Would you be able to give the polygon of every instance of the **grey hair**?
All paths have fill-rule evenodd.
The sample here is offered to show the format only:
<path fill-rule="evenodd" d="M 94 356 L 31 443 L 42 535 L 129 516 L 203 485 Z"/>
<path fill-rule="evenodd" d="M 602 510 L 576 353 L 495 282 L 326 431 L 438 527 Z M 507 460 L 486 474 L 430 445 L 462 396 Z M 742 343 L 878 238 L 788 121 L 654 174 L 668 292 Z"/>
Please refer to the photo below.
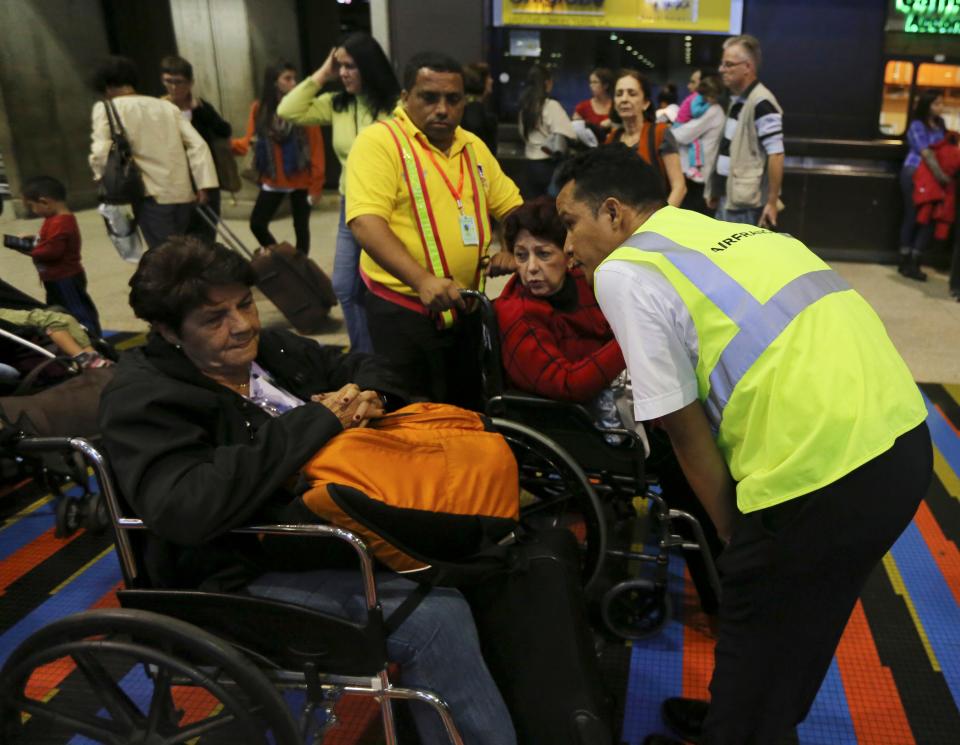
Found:
<path fill-rule="evenodd" d="M 745 52 L 753 63 L 756 70 L 760 69 L 762 59 L 761 46 L 759 40 L 753 36 L 748 34 L 744 34 L 728 38 L 723 45 L 724 50 L 736 45 L 742 47 Z"/>

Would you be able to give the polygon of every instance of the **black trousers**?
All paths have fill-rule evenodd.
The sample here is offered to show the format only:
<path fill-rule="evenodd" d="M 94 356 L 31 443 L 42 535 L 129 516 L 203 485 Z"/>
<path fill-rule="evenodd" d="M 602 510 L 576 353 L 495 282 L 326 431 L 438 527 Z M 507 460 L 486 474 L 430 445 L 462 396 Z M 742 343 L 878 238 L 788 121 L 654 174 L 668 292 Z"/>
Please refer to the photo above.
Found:
<path fill-rule="evenodd" d="M 438 329 L 434 318 L 417 313 L 369 293 L 365 298 L 368 326 L 375 352 L 389 359 L 395 372 L 402 378 L 405 387 L 412 395 L 436 402 L 448 403 L 474 410 L 482 410 L 482 396 L 480 368 L 481 331 L 479 313 L 460 314 L 458 323 L 448 330 Z"/>
<path fill-rule="evenodd" d="M 295 234 L 296 249 L 305 255 L 309 253 L 310 243 L 310 232 L 309 227 L 310 207 L 307 190 L 301 189 L 288 193 L 267 191 L 261 188 L 250 217 L 250 228 L 261 247 L 275 245 L 277 241 L 269 230 L 269 224 L 284 198 L 289 194 Z"/>
<path fill-rule="evenodd" d="M 731 540 L 719 561 L 722 583 L 719 632 L 709 711 L 700 742 L 709 745 L 768 745 L 776 742 L 806 717 L 829 667 L 840 637 L 868 576 L 910 522 L 932 479 L 932 450 L 929 432 L 925 423 L 898 438 L 890 449 L 832 484 L 783 504 L 740 516 Z"/>
<path fill-rule="evenodd" d="M 160 245 L 173 235 L 182 235 L 187 233 L 191 218 L 195 211 L 195 202 L 191 202 L 171 204 L 158 204 L 153 197 L 147 197 L 134 207 L 134 214 L 148 248 L 154 248 Z"/>

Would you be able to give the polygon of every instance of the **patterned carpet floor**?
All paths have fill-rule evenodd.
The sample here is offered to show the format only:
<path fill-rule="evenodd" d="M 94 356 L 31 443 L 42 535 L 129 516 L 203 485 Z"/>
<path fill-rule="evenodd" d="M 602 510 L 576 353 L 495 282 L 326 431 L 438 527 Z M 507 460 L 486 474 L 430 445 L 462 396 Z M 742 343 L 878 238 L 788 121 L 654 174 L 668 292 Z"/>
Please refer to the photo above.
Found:
<path fill-rule="evenodd" d="M 960 460 L 960 386 L 923 385 L 935 447 L 935 481 L 910 526 L 873 573 L 850 620 L 827 677 L 807 720 L 798 728 L 798 742 L 802 745 L 939 745 L 960 742 Z M 109 534 L 94 535 L 82 529 L 65 540 L 54 536 L 54 512 L 58 501 L 30 479 L 8 480 L 0 489 L 0 665 L 29 634 L 60 617 L 89 608 L 116 605 L 114 593 L 120 585 L 120 572 Z M 699 611 L 696 596 L 681 559 L 676 556 L 670 566 L 674 619 L 654 638 L 630 644 L 609 644 L 602 657 L 605 676 L 621 702 L 623 742 L 638 745 L 649 732 L 664 731 L 659 719 L 659 702 L 670 695 L 704 696 L 711 672 L 714 635 L 710 621 Z M 368 702 L 344 699 L 338 711 L 342 724 L 328 734 L 325 743 L 371 743 L 379 741 L 377 716 Z M 65 669 L 46 694 L 52 696 L 66 689 L 72 671 Z M 78 737 L 70 742 L 92 742 Z"/>

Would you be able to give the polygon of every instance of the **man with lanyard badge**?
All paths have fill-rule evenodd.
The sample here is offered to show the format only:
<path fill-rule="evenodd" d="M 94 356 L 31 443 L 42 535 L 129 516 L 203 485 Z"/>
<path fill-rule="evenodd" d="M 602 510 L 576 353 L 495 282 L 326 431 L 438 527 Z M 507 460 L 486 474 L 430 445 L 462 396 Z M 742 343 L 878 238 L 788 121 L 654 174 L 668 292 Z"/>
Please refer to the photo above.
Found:
<path fill-rule="evenodd" d="M 506 175 L 481 139 L 459 127 L 465 105 L 461 65 L 445 55 L 428 52 L 415 55 L 404 69 L 402 99 L 392 118 L 361 131 L 347 161 L 346 220 L 363 249 L 360 264 L 361 275 L 370 292 L 366 297 L 368 324 L 375 352 L 389 358 L 411 392 L 435 400 L 477 409 L 482 403 L 477 351 L 480 345 L 479 319 L 468 311 L 459 291 L 464 288 L 482 290 L 484 276 L 514 271 L 512 256 L 503 251 L 486 260 L 491 236 L 490 214 L 500 220 L 523 202 L 516 186 Z"/>

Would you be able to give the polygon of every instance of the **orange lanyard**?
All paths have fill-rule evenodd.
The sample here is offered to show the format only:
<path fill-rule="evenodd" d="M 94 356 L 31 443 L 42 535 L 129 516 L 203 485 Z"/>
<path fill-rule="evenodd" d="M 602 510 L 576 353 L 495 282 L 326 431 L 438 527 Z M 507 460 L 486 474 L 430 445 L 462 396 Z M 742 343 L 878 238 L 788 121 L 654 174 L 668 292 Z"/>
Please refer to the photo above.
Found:
<path fill-rule="evenodd" d="M 459 160 L 460 170 L 458 187 L 455 189 L 444 171 L 436 161 L 430 147 L 424 147 L 422 143 L 419 143 L 424 150 L 437 171 L 438 171 L 451 194 L 454 198 L 462 216 L 464 213 L 461 197 L 464 183 L 464 150 L 461 150 Z"/>

